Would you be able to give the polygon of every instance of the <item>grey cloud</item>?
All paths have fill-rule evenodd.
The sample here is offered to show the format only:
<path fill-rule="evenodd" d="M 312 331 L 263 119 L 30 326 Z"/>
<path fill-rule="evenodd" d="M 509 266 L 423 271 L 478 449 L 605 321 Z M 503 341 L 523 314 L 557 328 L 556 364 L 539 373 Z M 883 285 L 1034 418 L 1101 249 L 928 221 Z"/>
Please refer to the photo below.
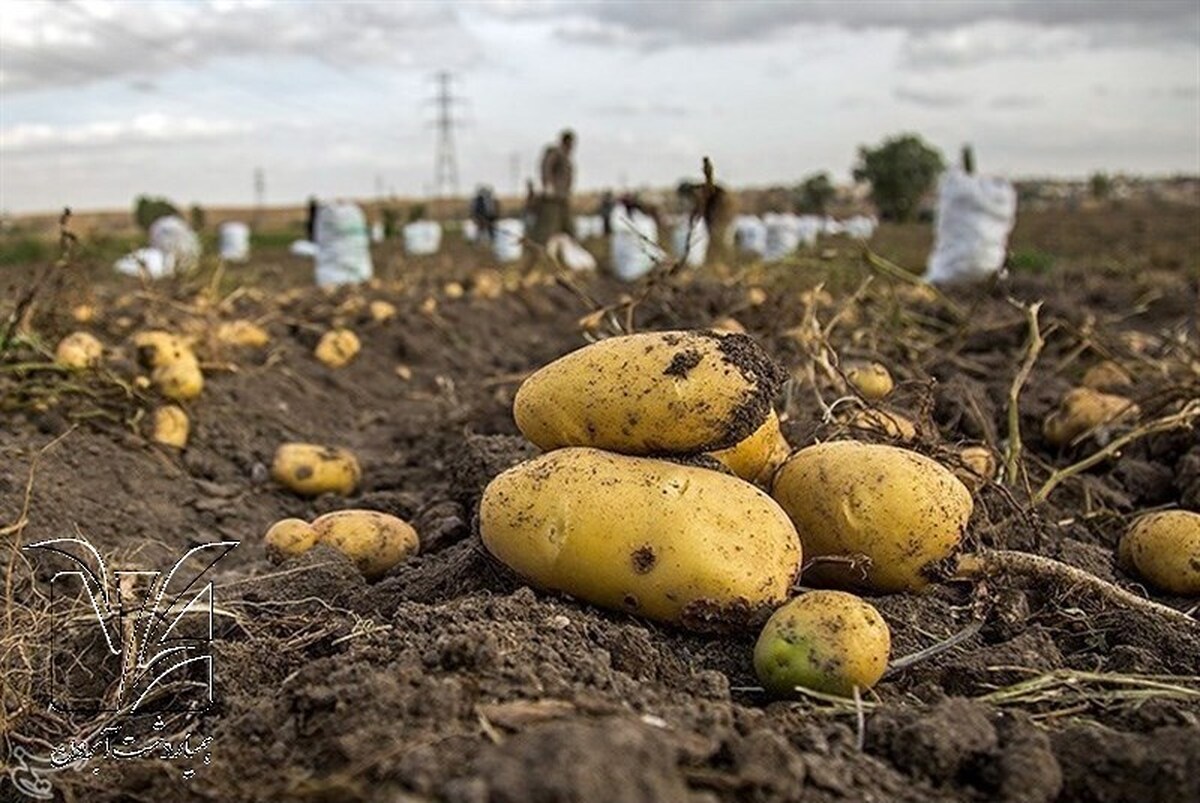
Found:
<path fill-rule="evenodd" d="M 596 107 L 592 110 L 599 115 L 624 117 L 631 116 L 655 116 L 681 118 L 692 116 L 694 112 L 691 108 L 682 105 L 661 101 L 641 101 L 637 102 L 626 102 Z"/>
<path fill-rule="evenodd" d="M 934 109 L 947 109 L 960 107 L 966 105 L 970 100 L 968 96 L 955 93 L 932 90 L 925 90 L 908 87 L 896 87 L 893 92 L 894 97 L 899 100 L 908 103 Z"/>
<path fill-rule="evenodd" d="M 991 100 L 989 105 L 995 109 L 1010 110 L 1029 109 L 1042 105 L 1043 100 L 1036 96 L 1020 94 L 1008 94 L 996 96 Z"/>

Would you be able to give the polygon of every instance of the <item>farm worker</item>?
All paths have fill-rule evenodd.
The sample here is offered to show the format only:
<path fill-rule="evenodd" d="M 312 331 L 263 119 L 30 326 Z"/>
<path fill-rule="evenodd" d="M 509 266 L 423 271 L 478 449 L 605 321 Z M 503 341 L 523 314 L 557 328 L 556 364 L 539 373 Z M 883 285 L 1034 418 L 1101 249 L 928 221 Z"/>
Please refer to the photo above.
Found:
<path fill-rule="evenodd" d="M 541 163 L 541 194 L 536 200 L 536 225 L 531 237 L 535 242 L 544 243 L 555 233 L 564 233 L 574 236 L 570 199 L 574 176 L 574 166 L 572 158 L 576 135 L 568 128 L 561 133 L 558 143 L 548 146 L 543 153 Z"/>
<path fill-rule="evenodd" d="M 308 200 L 306 224 L 306 239 L 310 242 L 316 242 L 316 219 L 319 206 L 316 196 L 310 196 Z"/>
<path fill-rule="evenodd" d="M 482 184 L 478 189 L 472 201 L 471 208 L 471 218 L 477 226 L 481 237 L 488 243 L 493 242 L 495 234 L 495 225 L 499 215 L 499 205 L 490 187 Z"/>
<path fill-rule="evenodd" d="M 605 190 L 600 199 L 598 213 L 603 221 L 603 232 L 606 237 L 612 234 L 612 222 L 611 220 L 616 204 L 614 196 L 611 190 Z"/>
<path fill-rule="evenodd" d="M 696 209 L 704 221 L 709 234 L 709 243 L 705 263 L 728 263 L 730 258 L 730 250 L 732 243 L 731 226 L 736 213 L 736 204 L 732 195 L 722 185 L 714 183 L 710 186 L 700 183 L 682 182 L 678 189 L 679 198 L 688 206 L 689 212 Z"/>

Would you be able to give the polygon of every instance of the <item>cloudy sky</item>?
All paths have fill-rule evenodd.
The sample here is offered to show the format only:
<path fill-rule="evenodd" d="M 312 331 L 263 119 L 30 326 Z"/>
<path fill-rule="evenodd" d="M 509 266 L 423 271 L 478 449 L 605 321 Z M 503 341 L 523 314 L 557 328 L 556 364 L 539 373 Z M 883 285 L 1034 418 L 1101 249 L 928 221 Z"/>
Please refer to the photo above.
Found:
<path fill-rule="evenodd" d="M 1145 173 L 1200 173 L 1200 4 L 1193 0 L 1041 0 L 1037 2 L 857 0 L 795 2 L 398 2 L 0 0 L 0 209 L 16 212 L 41 209 L 125 207 L 140 192 L 163 194 L 182 202 L 250 204 L 255 167 L 265 172 L 267 203 L 297 203 L 308 195 L 422 194 L 432 189 L 434 170 L 433 73 L 454 70 L 461 189 L 486 181 L 507 192 L 532 171 L 540 147 L 566 124 L 579 131 L 578 176 L 583 187 L 662 185 L 697 171 L 701 155 L 712 155 L 720 176 L 737 186 L 789 183 L 822 168 L 846 180 L 859 144 L 905 130 L 917 131 L 952 156 L 965 140 L 974 143 L 982 169 L 1011 176 L 1082 176 L 1099 169 Z"/>

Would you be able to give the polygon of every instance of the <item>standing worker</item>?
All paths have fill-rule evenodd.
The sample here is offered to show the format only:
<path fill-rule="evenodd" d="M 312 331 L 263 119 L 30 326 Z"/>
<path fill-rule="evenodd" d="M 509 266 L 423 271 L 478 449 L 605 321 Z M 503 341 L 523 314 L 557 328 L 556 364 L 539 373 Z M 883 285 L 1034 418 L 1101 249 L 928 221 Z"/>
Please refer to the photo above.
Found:
<path fill-rule="evenodd" d="M 543 153 L 541 164 L 541 196 L 537 201 L 537 222 L 532 239 L 543 244 L 555 233 L 565 233 L 573 237 L 574 231 L 570 200 L 574 176 L 574 166 L 572 157 L 575 141 L 575 133 L 567 128 L 562 132 L 558 143 L 548 146 Z"/>
<path fill-rule="evenodd" d="M 709 243 L 705 260 L 706 264 L 729 264 L 731 260 L 732 231 L 731 226 L 736 213 L 736 203 L 731 193 L 720 184 L 712 183 L 694 183 L 685 181 L 678 186 L 678 196 L 688 211 L 694 211 L 705 223 L 709 237 Z"/>

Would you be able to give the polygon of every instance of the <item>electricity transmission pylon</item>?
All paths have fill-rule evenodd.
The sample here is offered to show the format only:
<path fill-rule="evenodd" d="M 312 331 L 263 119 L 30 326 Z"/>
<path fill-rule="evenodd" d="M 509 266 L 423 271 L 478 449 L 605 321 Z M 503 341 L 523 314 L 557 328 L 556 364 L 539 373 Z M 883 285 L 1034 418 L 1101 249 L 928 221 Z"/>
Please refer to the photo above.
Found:
<path fill-rule="evenodd" d="M 437 87 L 436 94 L 432 100 L 437 106 L 437 115 L 434 123 L 437 129 L 434 188 L 437 198 L 458 194 L 458 171 L 454 135 L 454 129 L 458 122 L 453 113 L 454 106 L 462 99 L 451 94 L 453 75 L 447 71 L 439 71 L 435 76 Z"/>

